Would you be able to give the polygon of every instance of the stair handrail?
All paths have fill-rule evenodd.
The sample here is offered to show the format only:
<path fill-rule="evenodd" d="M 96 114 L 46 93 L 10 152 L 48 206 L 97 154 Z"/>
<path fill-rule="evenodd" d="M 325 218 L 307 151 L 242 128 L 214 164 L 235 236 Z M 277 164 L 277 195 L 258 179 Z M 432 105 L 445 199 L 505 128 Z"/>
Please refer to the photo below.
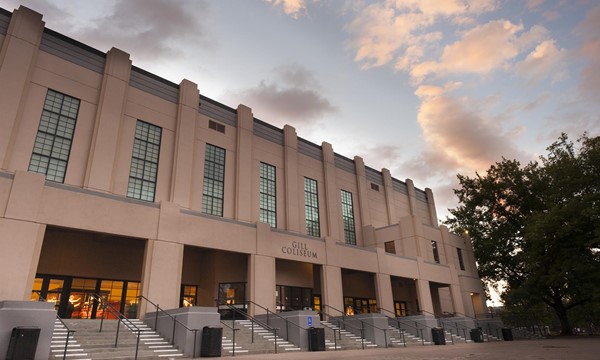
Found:
<path fill-rule="evenodd" d="M 118 321 L 116 329 L 115 348 L 119 347 L 118 346 L 119 328 L 120 330 L 121 321 L 130 331 L 138 333 L 137 334 L 136 346 L 134 359 L 137 359 L 139 350 L 139 343 L 141 335 L 141 329 L 138 327 L 130 320 L 118 310 L 113 307 L 106 299 L 98 294 L 94 293 L 89 293 L 92 298 L 99 303 L 102 308 L 102 315 L 99 332 L 102 332 L 103 323 L 107 309 L 114 316 L 118 318 Z"/>
<path fill-rule="evenodd" d="M 192 358 L 196 358 L 196 354 L 197 332 L 201 329 L 192 329 L 188 327 L 180 321 L 174 316 L 163 309 L 157 304 L 153 302 L 143 295 L 139 295 L 138 297 L 141 301 L 143 299 L 156 308 L 155 317 L 155 324 L 154 331 L 158 331 L 157 327 L 158 321 L 158 313 L 160 312 L 164 314 L 173 319 L 173 327 L 171 341 L 171 345 L 174 345 L 176 326 L 177 324 L 184 328 L 187 331 L 194 333 L 194 343 L 193 347 Z"/>
<path fill-rule="evenodd" d="M 403 346 L 406 347 L 406 343 L 404 333 L 405 329 L 404 329 L 400 326 L 400 322 L 399 318 L 396 314 L 396 313 L 386 309 L 378 307 L 377 309 L 381 314 L 385 315 L 388 320 L 388 326 L 390 320 L 395 321 L 396 321 L 397 325 L 397 328 L 399 332 L 402 336 Z M 389 314 L 395 315 L 393 317 L 386 315 L 386 313 L 391 313 Z"/>
<path fill-rule="evenodd" d="M 267 311 L 267 324 L 270 325 L 269 320 L 269 314 L 275 315 L 277 317 L 285 321 L 286 327 L 286 341 L 289 341 L 289 328 L 288 324 L 292 323 L 291 324 L 302 330 L 307 331 L 310 329 L 308 328 L 304 328 L 304 327 L 300 325 L 290 321 L 290 320 L 285 318 L 277 313 L 272 311 L 265 307 L 253 301 L 249 300 L 248 300 L 244 302 L 246 303 L 244 304 L 252 304 L 266 311 Z"/>
<path fill-rule="evenodd" d="M 396 322 L 398 330 L 402 332 L 404 347 L 406 347 L 406 342 L 404 336 L 404 332 L 406 331 L 405 326 L 411 327 L 415 329 L 416 334 L 421 340 L 423 347 L 425 344 L 424 329 L 419 327 L 419 325 L 431 329 L 433 328 L 425 324 L 421 324 L 415 321 L 414 320 L 415 325 L 414 326 L 408 323 L 408 319 L 404 320 L 403 317 L 399 317 L 393 312 L 387 309 L 383 308 L 379 308 L 377 309 L 384 312 L 390 313 L 394 315 L 394 317 L 385 316 L 389 318 Z"/>
<path fill-rule="evenodd" d="M 67 329 L 67 337 L 65 343 L 64 351 L 63 356 L 63 360 L 67 359 L 66 358 L 68 346 L 70 335 L 75 333 L 77 331 L 73 330 L 69 329 L 69 328 L 63 320 L 57 313 L 56 315 L 56 319 L 58 319 L 61 324 Z M 43 302 L 48 302 L 45 298 L 38 294 L 38 301 Z"/>
<path fill-rule="evenodd" d="M 361 337 L 361 345 L 363 350 L 365 349 L 364 340 L 365 340 L 364 331 L 364 325 L 360 328 L 357 327 L 353 325 L 346 322 L 346 318 L 345 314 L 342 318 L 343 319 L 336 318 L 323 310 L 319 311 L 316 312 L 320 314 L 321 314 L 325 317 L 326 316 L 329 322 L 331 319 L 335 319 L 337 323 L 338 328 L 342 329 L 341 325 L 340 327 L 340 321 L 344 326 L 344 330 L 348 327 L 355 329 L 360 331 Z M 327 305 L 323 305 L 323 307 L 328 307 L 338 311 L 341 311 Z M 341 330 L 340 332 L 340 340 L 341 338 Z M 334 333 L 334 339 L 335 337 L 335 331 Z"/>
<path fill-rule="evenodd" d="M 409 319 L 405 319 L 405 317 L 397 317 L 396 319 L 401 322 L 403 326 L 407 326 L 415 329 L 418 337 L 420 332 L 420 337 L 422 340 L 422 344 L 425 345 L 424 329 L 429 329 L 430 333 L 434 327 L 428 326 L 430 325 L 420 323 L 417 321 Z M 450 333 L 451 339 L 452 344 L 454 344 L 454 337 L 451 331 Z M 438 326 L 443 328 L 443 324 L 440 323 L 438 318 Z M 423 310 L 422 310 L 420 312 L 435 315 L 431 313 Z M 380 308 L 380 309 L 391 313 L 390 310 Z M 415 322 L 413 326 L 409 322 L 409 321 Z"/>
<path fill-rule="evenodd" d="M 458 312 L 453 313 L 457 315 L 473 320 L 476 326 L 477 327 L 483 330 L 486 330 L 483 328 L 487 327 L 487 332 L 483 331 L 487 338 L 487 339 L 489 343 L 489 335 L 490 337 L 492 330 L 492 326 L 496 331 L 496 338 L 500 338 L 500 331 L 498 330 L 501 330 L 502 326 L 498 326 L 489 322 L 482 322 L 481 319 L 477 319 L 476 317 L 472 317 L 468 315 Z M 482 326 L 482 325 L 486 325 L 487 326 Z"/>
<path fill-rule="evenodd" d="M 267 330 L 274 334 L 274 345 L 275 353 L 277 353 L 277 334 L 278 328 L 275 328 L 252 316 L 251 316 L 237 308 L 234 305 L 225 303 L 220 303 L 216 299 L 217 306 L 225 306 L 233 312 L 233 317 L 232 322 L 235 329 L 235 313 L 239 314 L 243 317 L 250 318 L 251 322 L 251 333 L 252 331 L 251 337 L 253 343 L 254 341 L 254 323 L 256 323 Z"/>
<path fill-rule="evenodd" d="M 226 324 L 224 321 L 220 320 L 221 324 L 230 329 L 231 331 L 232 329 L 233 339 L 232 338 L 233 345 L 232 350 L 232 354 L 233 358 L 235 356 L 236 338 L 236 331 L 237 331 L 241 330 L 238 328 L 232 327 Z"/>

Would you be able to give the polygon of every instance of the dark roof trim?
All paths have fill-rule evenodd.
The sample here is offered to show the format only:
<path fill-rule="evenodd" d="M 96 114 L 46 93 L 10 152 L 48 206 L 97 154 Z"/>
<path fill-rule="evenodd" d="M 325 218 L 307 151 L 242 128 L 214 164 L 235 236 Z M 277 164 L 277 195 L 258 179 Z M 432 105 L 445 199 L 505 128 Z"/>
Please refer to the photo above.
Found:
<path fill-rule="evenodd" d="M 44 33 L 45 33 L 59 39 L 76 46 L 84 50 L 92 53 L 103 58 L 106 58 L 106 53 L 78 41 L 48 28 L 44 28 Z"/>
<path fill-rule="evenodd" d="M 203 101 L 205 101 L 223 109 L 231 112 L 235 114 L 237 114 L 237 109 L 235 109 L 219 102 L 217 101 L 200 94 L 200 106 Z"/>
<path fill-rule="evenodd" d="M 176 89 L 179 89 L 179 85 L 172 82 L 168 80 L 149 72 L 140 68 L 136 66 L 132 65 L 131 70 L 139 73 L 153 79 Z"/>

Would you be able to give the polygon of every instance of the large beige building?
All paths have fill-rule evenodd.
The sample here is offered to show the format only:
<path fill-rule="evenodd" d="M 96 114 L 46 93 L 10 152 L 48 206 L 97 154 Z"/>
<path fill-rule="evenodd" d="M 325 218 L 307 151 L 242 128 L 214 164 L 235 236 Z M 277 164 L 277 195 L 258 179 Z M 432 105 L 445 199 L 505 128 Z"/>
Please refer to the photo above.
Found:
<path fill-rule="evenodd" d="M 277 128 L 253 117 L 251 108 L 241 105 L 234 109 L 201 95 L 196 84 L 186 79 L 177 85 L 132 65 L 129 54 L 115 48 L 105 53 L 46 28 L 41 15 L 23 7 L 11 12 L 0 9 L 0 300 L 27 300 L 42 297 L 54 303 L 60 316 L 85 318 L 99 316 L 87 294 L 99 292 L 128 315 L 137 312 L 137 295 L 143 295 L 167 309 L 190 305 L 215 306 L 217 301 L 238 304 L 249 300 L 273 310 L 313 308 L 324 310 L 332 315 L 374 312 L 384 309 L 399 316 L 450 313 L 472 316 L 485 312 L 484 294 L 468 238 L 451 234 L 446 227 L 438 225 L 432 190 L 416 188 L 410 179 L 398 180 L 387 169 L 377 170 L 367 167 L 359 156 L 350 159 L 335 153 L 330 143 L 318 145 L 297 137 L 294 127 Z"/>

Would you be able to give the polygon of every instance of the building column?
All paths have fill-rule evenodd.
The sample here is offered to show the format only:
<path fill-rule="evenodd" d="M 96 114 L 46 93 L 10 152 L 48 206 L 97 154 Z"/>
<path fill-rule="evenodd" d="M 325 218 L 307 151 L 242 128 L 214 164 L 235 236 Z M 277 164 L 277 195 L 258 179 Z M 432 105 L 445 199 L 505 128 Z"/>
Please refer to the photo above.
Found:
<path fill-rule="evenodd" d="M 300 233 L 301 229 L 300 221 L 303 207 L 299 202 L 300 196 L 299 192 L 303 190 L 303 183 L 299 184 L 298 171 L 298 144 L 297 135 L 295 129 L 288 125 L 284 125 L 284 156 L 285 206 L 286 229 L 292 232 Z"/>
<path fill-rule="evenodd" d="M 398 218 L 396 212 L 395 204 L 394 199 L 394 195 L 393 182 L 390 170 L 383 168 L 382 173 L 384 185 L 384 192 L 386 204 L 387 213 L 388 217 L 388 225 L 398 224 Z"/>
<path fill-rule="evenodd" d="M 165 310 L 170 309 L 178 308 L 181 288 L 181 278 L 183 263 L 184 245 L 182 244 L 156 239 L 147 240 L 145 252 L 141 288 L 142 295 Z M 155 310 L 146 302 L 142 301 L 139 314 L 142 316 L 146 313 Z"/>
<path fill-rule="evenodd" d="M 450 284 L 449 288 L 454 309 L 454 312 L 460 314 L 466 314 L 467 308 L 464 303 L 463 300 L 462 292 L 461 288 L 459 284 Z"/>
<path fill-rule="evenodd" d="M 327 225 L 327 232 L 321 235 L 327 235 L 325 240 L 331 240 L 335 243 L 344 239 L 340 237 L 340 221 L 341 217 L 340 210 L 340 204 L 338 204 L 338 194 L 339 192 L 336 181 L 336 170 L 334 156 L 334 152 L 331 144 L 323 141 L 322 146 L 324 174 L 325 202 L 325 210 Z"/>
<path fill-rule="evenodd" d="M 387 310 L 382 313 L 386 314 L 388 310 L 389 311 L 394 312 L 394 304 L 393 293 L 391 283 L 391 277 L 389 274 L 377 273 L 375 276 L 377 296 L 377 301 L 378 307 Z"/>
<path fill-rule="evenodd" d="M 199 93 L 198 86 L 194 83 L 184 79 L 179 85 L 179 99 L 175 135 L 175 144 L 171 182 L 171 188 L 170 201 L 178 204 L 185 208 L 190 208 L 191 202 L 192 177 L 194 166 L 196 123 L 199 110 Z"/>
<path fill-rule="evenodd" d="M 0 169 L 9 169 L 12 150 L 26 101 L 31 77 L 34 69 L 45 24 L 42 20 L 42 15 L 21 5 L 12 14 L 7 32 L 0 49 L 0 105 L 3 120 L 0 124 Z"/>
<path fill-rule="evenodd" d="M 247 296 L 249 300 L 273 312 L 276 311 L 275 295 L 276 281 L 276 269 L 275 258 L 256 254 L 250 254 L 248 264 L 248 277 Z M 249 307 L 249 314 L 253 316 L 266 313 L 265 310 L 251 303 Z M 268 224 L 263 225 L 268 226 Z"/>
<path fill-rule="evenodd" d="M 355 156 L 354 161 L 356 173 L 357 188 L 358 196 L 358 205 L 360 210 L 361 218 L 361 222 L 362 228 L 372 225 L 370 214 L 368 195 L 368 191 L 366 175 L 366 171 L 364 161 L 360 156 Z"/>
<path fill-rule="evenodd" d="M 428 280 L 421 279 L 417 279 L 416 284 L 417 294 L 419 302 L 419 310 L 423 311 L 424 315 L 429 315 L 434 314 L 434 310 L 432 297 L 430 285 Z"/>
<path fill-rule="evenodd" d="M 45 179 L 44 175 L 22 171 L 16 171 L 13 177 L 5 208 L 0 210 L 0 250 L 0 276 L 0 299 L 7 300 L 29 300 L 35 277 L 41 252 L 46 226 L 38 223 L 37 217 L 43 195 Z"/>
<path fill-rule="evenodd" d="M 253 185 L 252 176 L 253 158 L 253 129 L 254 119 L 252 111 L 249 107 L 240 104 L 237 109 L 237 119 L 236 156 L 235 187 L 235 219 L 247 222 L 254 222 L 258 221 L 258 215 L 253 216 Z"/>
<path fill-rule="evenodd" d="M 107 54 L 94 123 L 92 138 L 84 181 L 84 187 L 107 192 L 113 191 L 113 172 L 121 130 L 121 123 L 127 101 L 127 96 L 132 62 L 128 54 L 116 48 L 112 48 Z"/>
<path fill-rule="evenodd" d="M 327 306 L 344 311 L 342 276 L 341 269 L 340 267 L 327 265 L 323 265 L 321 274 L 322 288 L 322 301 L 323 305 L 328 305 L 321 307 L 323 311 L 333 316 L 339 316 L 327 308 Z"/>
<path fill-rule="evenodd" d="M 437 212 L 436 211 L 434 198 L 432 190 L 429 188 L 425 188 L 426 196 L 427 198 L 428 210 L 430 217 L 431 225 L 435 227 L 438 226 Z"/>

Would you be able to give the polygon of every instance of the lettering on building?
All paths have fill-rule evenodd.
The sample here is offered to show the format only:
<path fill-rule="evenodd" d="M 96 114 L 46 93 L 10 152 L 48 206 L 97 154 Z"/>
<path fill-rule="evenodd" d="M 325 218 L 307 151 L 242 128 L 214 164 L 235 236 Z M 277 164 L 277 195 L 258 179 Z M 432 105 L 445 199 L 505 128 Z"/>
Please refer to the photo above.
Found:
<path fill-rule="evenodd" d="M 291 246 L 282 246 L 282 254 L 293 255 L 300 257 L 311 258 L 318 259 L 317 252 L 309 250 L 306 243 L 301 242 L 297 241 L 292 241 Z"/>

